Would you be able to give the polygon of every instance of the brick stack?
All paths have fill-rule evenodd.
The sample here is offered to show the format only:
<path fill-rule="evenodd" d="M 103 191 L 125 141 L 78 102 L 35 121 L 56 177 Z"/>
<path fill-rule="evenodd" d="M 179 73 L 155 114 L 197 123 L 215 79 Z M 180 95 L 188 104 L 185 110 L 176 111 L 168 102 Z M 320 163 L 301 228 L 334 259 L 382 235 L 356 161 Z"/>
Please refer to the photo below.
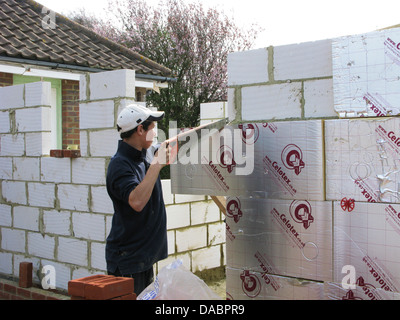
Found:
<path fill-rule="evenodd" d="M 94 275 L 92 276 L 72 280 L 68 282 L 68 294 L 71 296 L 71 300 L 136 300 L 136 295 L 134 292 L 134 278 L 118 277 L 110 275 Z"/>

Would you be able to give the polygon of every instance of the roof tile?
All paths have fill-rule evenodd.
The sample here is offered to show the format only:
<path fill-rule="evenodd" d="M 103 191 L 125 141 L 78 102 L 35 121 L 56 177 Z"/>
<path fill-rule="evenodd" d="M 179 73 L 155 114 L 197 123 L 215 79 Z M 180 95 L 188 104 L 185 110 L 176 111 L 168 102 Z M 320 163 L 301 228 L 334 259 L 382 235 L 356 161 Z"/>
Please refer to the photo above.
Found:
<path fill-rule="evenodd" d="M 42 12 L 43 6 L 32 0 L 0 0 L 0 57 L 3 56 L 60 63 L 78 66 L 97 68 L 106 70 L 123 68 L 132 69 L 139 73 L 167 76 L 171 76 L 171 70 L 131 50 L 105 38 L 57 13 L 56 18 L 56 27 L 52 29 L 43 29 L 42 22 L 44 16 Z"/>

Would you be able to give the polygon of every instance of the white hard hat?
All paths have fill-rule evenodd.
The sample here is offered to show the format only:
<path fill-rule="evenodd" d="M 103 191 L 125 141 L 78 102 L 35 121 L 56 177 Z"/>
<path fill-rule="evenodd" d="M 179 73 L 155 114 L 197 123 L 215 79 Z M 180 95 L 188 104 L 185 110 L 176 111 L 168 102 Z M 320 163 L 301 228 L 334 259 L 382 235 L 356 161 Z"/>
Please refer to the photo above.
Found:
<path fill-rule="evenodd" d="M 117 123 L 119 132 L 122 133 L 129 131 L 135 128 L 142 123 L 147 120 L 152 121 L 157 121 L 161 120 L 164 116 L 164 111 L 153 111 L 143 106 L 136 104 L 132 104 L 127 106 L 122 110 L 118 116 Z"/>

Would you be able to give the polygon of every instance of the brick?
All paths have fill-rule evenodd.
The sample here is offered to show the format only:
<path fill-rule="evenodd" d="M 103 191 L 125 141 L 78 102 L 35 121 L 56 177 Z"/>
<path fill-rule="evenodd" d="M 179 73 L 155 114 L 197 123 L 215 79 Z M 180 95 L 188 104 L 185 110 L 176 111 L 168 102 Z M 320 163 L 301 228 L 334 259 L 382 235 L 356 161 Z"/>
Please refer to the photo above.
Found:
<path fill-rule="evenodd" d="M 77 158 L 81 156 L 80 150 L 70 150 L 66 149 L 61 151 L 63 151 L 63 156 L 67 158 Z"/>
<path fill-rule="evenodd" d="M 18 296 L 19 296 L 26 299 L 31 299 L 31 291 L 29 290 L 24 289 L 20 288 L 17 288 L 17 292 L 16 292 Z"/>
<path fill-rule="evenodd" d="M 79 159 L 75 159 L 72 163 L 72 182 L 79 184 L 101 184 L 105 185 L 106 162 L 104 158 L 81 158 Z"/>
<path fill-rule="evenodd" d="M 52 95 L 51 90 L 51 82 L 36 82 L 32 83 L 25 84 L 25 107 L 36 106 L 51 106 L 51 99 Z"/>
<path fill-rule="evenodd" d="M 106 279 L 115 276 L 107 275 L 92 275 L 94 276 L 90 276 L 82 278 L 71 280 L 68 283 L 68 293 L 70 296 L 79 297 L 85 297 L 85 288 L 86 284 L 92 281 L 102 279 Z"/>
<path fill-rule="evenodd" d="M 24 91 L 24 85 L 16 85 L 14 86 L 4 87 L 0 88 L 0 109 L 19 108 L 24 107 L 23 93 Z"/>
<path fill-rule="evenodd" d="M 111 300 L 135 300 L 137 299 L 137 295 L 134 293 L 130 293 L 132 294 L 129 294 L 122 296 L 110 299 Z"/>
<path fill-rule="evenodd" d="M 17 109 L 15 113 L 15 118 L 17 130 L 19 132 L 28 132 L 47 131 L 51 131 L 51 123 L 50 119 L 51 115 L 51 111 L 50 107 L 39 107 L 37 108 L 33 108 Z"/>
<path fill-rule="evenodd" d="M 135 97 L 135 70 L 125 70 L 117 70 L 90 74 L 90 100 L 105 99 L 111 99 L 121 97 Z"/>
<path fill-rule="evenodd" d="M 53 143 L 52 141 L 53 137 L 53 133 L 51 132 L 34 132 L 30 133 L 26 133 L 25 135 L 26 143 L 26 156 L 36 156 L 49 155 L 49 149 L 50 151 L 53 147 Z"/>
<path fill-rule="evenodd" d="M 89 282 L 85 287 L 85 298 L 93 300 L 106 300 L 128 294 L 133 293 L 134 289 L 134 278 L 114 277 L 116 278 L 102 279 L 97 281 Z"/>
<path fill-rule="evenodd" d="M 321 41 L 299 43 L 274 47 L 274 72 L 275 80 L 301 79 L 332 76 L 332 51 L 331 40 L 319 40 Z"/>
<path fill-rule="evenodd" d="M 5 134 L 1 136 L 0 145 L 0 156 L 24 156 L 25 148 L 24 134 Z"/>
<path fill-rule="evenodd" d="M 228 86 L 239 85 L 261 83 L 269 81 L 268 70 L 268 53 L 267 49 L 264 48 L 260 49 L 246 51 L 229 53 L 228 57 Z"/>
<path fill-rule="evenodd" d="M 296 82 L 292 83 L 288 83 L 260 86 L 246 87 L 242 89 L 242 121 L 250 121 L 262 119 L 268 120 L 273 119 L 300 118 L 301 116 L 301 83 Z"/>
<path fill-rule="evenodd" d="M 54 150 L 50 150 L 50 157 L 61 158 L 65 157 L 64 156 L 63 151 L 62 149 L 52 149 Z"/>
<path fill-rule="evenodd" d="M 28 288 L 32 286 L 32 280 L 33 264 L 30 262 L 21 262 L 19 266 L 19 287 L 26 288 Z"/>
<path fill-rule="evenodd" d="M 3 290 L 5 291 L 3 292 L 7 292 L 12 294 L 16 294 L 16 286 L 5 283 L 4 286 Z"/>
<path fill-rule="evenodd" d="M 40 172 L 39 165 L 39 158 L 21 157 L 16 157 L 13 162 L 14 166 L 14 180 L 37 181 L 39 181 Z"/>
<path fill-rule="evenodd" d="M 114 121 L 114 100 L 107 100 L 105 101 L 100 101 L 85 103 L 80 103 L 80 129 L 108 128 L 115 128 Z"/>

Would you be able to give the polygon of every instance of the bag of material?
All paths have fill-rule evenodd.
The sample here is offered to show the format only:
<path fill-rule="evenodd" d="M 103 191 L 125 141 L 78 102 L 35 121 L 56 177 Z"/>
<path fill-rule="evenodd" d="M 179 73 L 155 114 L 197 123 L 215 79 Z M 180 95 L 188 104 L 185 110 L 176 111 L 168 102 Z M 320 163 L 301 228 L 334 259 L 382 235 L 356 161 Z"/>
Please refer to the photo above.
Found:
<path fill-rule="evenodd" d="M 137 298 L 137 300 L 223 300 L 213 290 L 208 287 L 204 281 L 183 267 L 182 260 L 178 259 L 161 269 L 156 277 L 154 282 L 147 287 Z"/>

